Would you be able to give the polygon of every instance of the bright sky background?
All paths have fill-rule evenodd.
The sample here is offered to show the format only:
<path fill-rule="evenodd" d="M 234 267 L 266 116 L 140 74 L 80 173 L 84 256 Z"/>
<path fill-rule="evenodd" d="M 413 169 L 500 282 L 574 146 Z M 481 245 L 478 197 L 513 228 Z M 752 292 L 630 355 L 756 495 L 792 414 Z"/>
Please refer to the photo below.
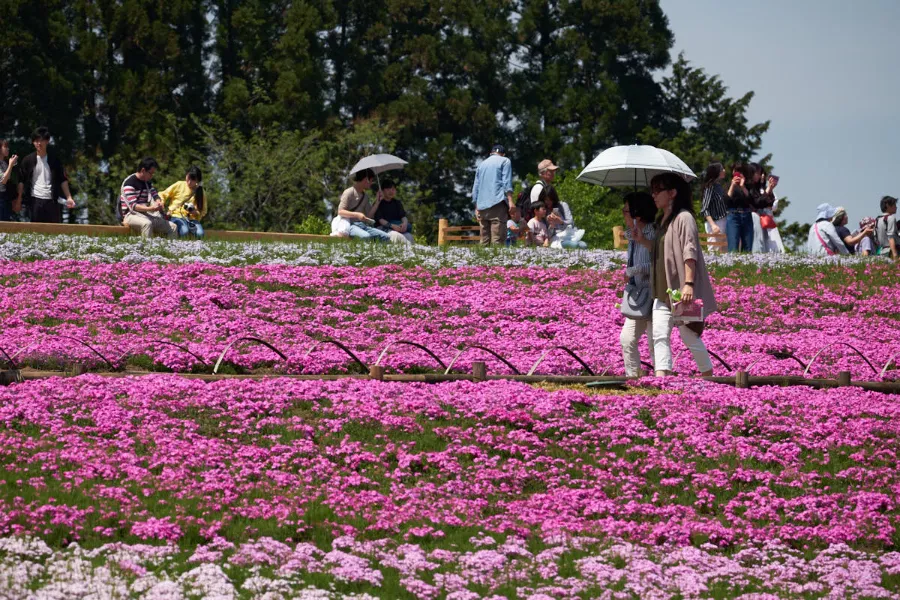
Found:
<path fill-rule="evenodd" d="M 877 216 L 882 195 L 900 196 L 900 55 L 900 0 L 756 0 L 752 2 L 726 3 L 710 0 L 660 0 L 675 36 L 673 61 L 682 50 L 691 63 L 721 77 L 733 98 L 754 90 L 748 116 L 752 124 L 771 119 L 770 131 L 763 137 L 762 154 L 773 153 L 774 172 L 780 176 L 778 196 L 788 196 L 791 203 L 783 217 L 790 221 L 813 222 L 817 205 L 824 202 L 847 207 L 853 229 L 863 216 Z"/>

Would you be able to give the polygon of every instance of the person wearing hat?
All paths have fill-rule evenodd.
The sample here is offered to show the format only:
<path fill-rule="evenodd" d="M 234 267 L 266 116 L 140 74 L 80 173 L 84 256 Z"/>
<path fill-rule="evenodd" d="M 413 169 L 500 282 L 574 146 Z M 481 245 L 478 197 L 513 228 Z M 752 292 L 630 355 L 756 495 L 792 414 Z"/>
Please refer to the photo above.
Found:
<path fill-rule="evenodd" d="M 476 171 L 472 194 L 477 219 L 480 226 L 481 242 L 483 246 L 495 245 L 504 246 L 507 238 L 507 222 L 510 208 L 514 207 L 511 162 L 505 155 L 505 147 L 496 144 L 492 149 L 490 156 L 479 164 Z"/>
<path fill-rule="evenodd" d="M 850 254 L 856 254 L 856 247 L 862 239 L 874 233 L 874 227 L 870 230 L 866 229 L 862 229 L 853 235 L 846 226 L 850 220 L 844 207 L 838 207 L 831 221 L 835 228 L 837 234 L 847 248 Z"/>
<path fill-rule="evenodd" d="M 556 172 L 559 168 L 549 159 L 544 159 L 538 165 L 539 180 L 530 190 L 530 204 L 543 200 L 547 210 L 546 220 L 550 237 L 550 246 L 557 248 L 587 248 L 586 244 L 580 241 L 585 233 L 583 229 L 575 229 L 573 216 L 568 204 L 560 200 L 557 192 L 552 183 L 555 179 Z"/>
<path fill-rule="evenodd" d="M 829 204 L 823 203 L 817 207 L 817 220 L 810 228 L 807 246 L 808 252 L 813 255 L 833 255 L 837 254 L 848 255 L 849 251 L 835 229 L 831 221 L 837 213 L 836 209 Z"/>
<path fill-rule="evenodd" d="M 874 238 L 874 234 L 876 227 L 876 220 L 871 217 L 864 217 L 859 223 L 859 228 L 857 233 L 863 232 L 869 229 L 869 234 L 864 236 L 859 242 L 856 247 L 856 253 L 861 256 L 871 256 L 876 254 L 876 248 Z"/>

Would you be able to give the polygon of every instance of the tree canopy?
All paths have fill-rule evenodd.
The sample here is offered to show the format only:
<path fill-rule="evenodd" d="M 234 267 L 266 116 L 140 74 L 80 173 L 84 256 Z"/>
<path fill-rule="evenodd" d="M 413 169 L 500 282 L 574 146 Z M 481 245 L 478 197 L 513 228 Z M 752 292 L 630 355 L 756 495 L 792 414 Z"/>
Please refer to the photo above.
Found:
<path fill-rule="evenodd" d="M 709 160 L 748 159 L 758 151 L 768 123 L 748 124 L 745 114 L 753 93 L 732 100 L 720 79 L 680 57 L 671 62 L 672 33 L 657 0 L 387 0 L 375 3 L 361 0 L 198 0 L 161 3 L 144 0 L 0 0 L 6 18 L 0 42 L 0 136 L 11 137 L 15 151 L 28 152 L 30 130 L 47 124 L 76 187 L 91 199 L 95 219 L 112 219 L 110 208 L 120 183 L 141 156 L 154 155 L 163 165 L 163 185 L 195 163 L 212 172 L 211 221 L 248 228 L 295 229 L 305 215 L 324 217 L 343 184 L 346 166 L 368 150 L 392 150 L 410 162 L 403 183 L 408 205 L 425 203 L 427 215 L 463 216 L 470 208 L 468 193 L 475 164 L 495 142 L 505 143 L 519 178 L 533 172 L 539 159 L 551 157 L 566 170 L 578 170 L 603 148 L 620 143 L 654 143 L 675 151 L 699 172 Z M 597 191 L 598 210 L 608 194 Z"/>

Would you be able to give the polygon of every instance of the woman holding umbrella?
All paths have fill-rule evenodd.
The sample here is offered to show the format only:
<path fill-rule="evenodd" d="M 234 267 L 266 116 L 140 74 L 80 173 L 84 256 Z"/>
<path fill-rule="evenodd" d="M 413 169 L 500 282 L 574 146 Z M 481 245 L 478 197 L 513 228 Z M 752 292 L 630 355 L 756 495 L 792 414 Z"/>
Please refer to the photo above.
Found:
<path fill-rule="evenodd" d="M 657 235 L 651 254 L 651 288 L 654 299 L 652 318 L 654 361 L 657 377 L 671 375 L 673 370 L 671 346 L 671 334 L 674 327 L 673 302 L 668 290 L 679 290 L 682 304 L 691 304 L 696 298 L 703 301 L 704 316 L 718 309 L 701 249 L 698 230 L 693 210 L 690 186 L 683 177 L 674 173 L 662 173 L 651 179 L 651 191 L 656 207 L 662 212 L 657 222 Z M 710 376 L 713 370 L 709 354 L 700 337 L 703 330 L 703 322 L 678 326 L 682 340 L 693 356 L 701 375 Z"/>

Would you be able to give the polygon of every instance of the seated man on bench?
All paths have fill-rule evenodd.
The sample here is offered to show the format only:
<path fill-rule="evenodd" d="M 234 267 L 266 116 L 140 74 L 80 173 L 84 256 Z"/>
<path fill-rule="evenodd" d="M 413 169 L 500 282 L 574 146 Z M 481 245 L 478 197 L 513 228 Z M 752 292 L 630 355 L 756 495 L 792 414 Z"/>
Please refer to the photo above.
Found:
<path fill-rule="evenodd" d="M 147 157 L 142 160 L 136 172 L 125 179 L 122 185 L 118 206 L 122 222 L 143 237 L 149 238 L 154 234 L 169 237 L 174 237 L 177 231 L 176 225 L 165 218 L 164 213 L 164 205 L 152 183 L 152 179 L 159 164 L 152 158 Z"/>

